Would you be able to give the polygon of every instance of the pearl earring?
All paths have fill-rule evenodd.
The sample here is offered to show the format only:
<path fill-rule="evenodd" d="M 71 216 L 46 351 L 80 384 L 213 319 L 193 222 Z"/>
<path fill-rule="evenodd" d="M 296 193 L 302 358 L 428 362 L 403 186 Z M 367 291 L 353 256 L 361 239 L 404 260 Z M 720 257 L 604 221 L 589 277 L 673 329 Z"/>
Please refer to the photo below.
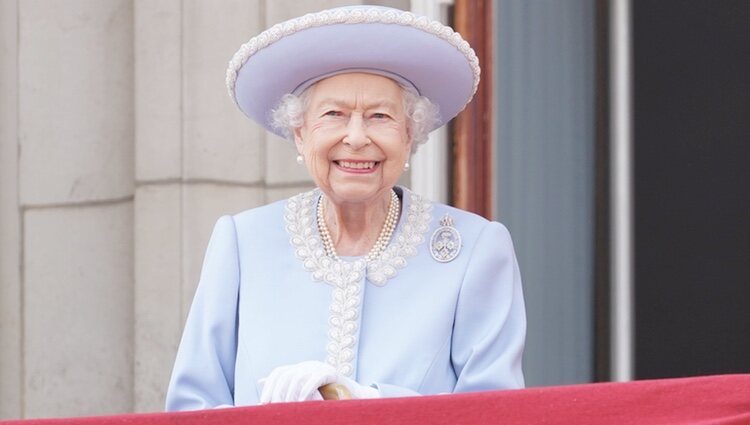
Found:
<path fill-rule="evenodd" d="M 303 156 L 300 154 L 298 154 L 296 158 L 296 162 L 301 165 L 303 164 L 304 160 Z"/>
<path fill-rule="evenodd" d="M 408 161 L 404 164 L 404 171 L 408 171 L 410 169 L 410 165 Z"/>

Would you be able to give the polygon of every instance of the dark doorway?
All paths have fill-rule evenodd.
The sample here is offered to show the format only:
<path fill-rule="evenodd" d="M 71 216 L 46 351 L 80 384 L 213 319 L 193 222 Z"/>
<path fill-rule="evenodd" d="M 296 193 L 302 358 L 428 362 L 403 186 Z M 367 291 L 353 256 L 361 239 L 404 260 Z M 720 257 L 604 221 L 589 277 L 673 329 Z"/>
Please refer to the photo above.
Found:
<path fill-rule="evenodd" d="M 633 0 L 634 105 L 635 255 L 636 378 L 657 378 L 750 371 L 750 0 L 658 0 Z"/>

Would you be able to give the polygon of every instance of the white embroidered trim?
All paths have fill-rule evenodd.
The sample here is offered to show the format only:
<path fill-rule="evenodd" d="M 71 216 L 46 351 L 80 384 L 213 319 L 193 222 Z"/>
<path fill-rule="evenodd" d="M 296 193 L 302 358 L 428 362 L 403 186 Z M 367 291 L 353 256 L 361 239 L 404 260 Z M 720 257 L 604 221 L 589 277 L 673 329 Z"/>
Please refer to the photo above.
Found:
<path fill-rule="evenodd" d="M 364 272 L 371 283 L 381 286 L 397 274 L 397 270 L 407 265 L 407 258 L 416 255 L 418 245 L 423 242 L 430 223 L 432 204 L 421 197 L 405 190 L 403 196 L 411 196 L 407 211 L 401 215 L 407 218 L 395 237 L 378 260 L 368 263 L 362 259 L 351 261 L 335 261 L 326 255 L 313 216 L 316 201 L 321 194 L 317 189 L 294 196 L 287 201 L 285 216 L 286 228 L 296 255 L 303 263 L 305 268 L 311 272 L 314 280 L 326 282 L 334 287 L 328 323 L 327 363 L 336 368 L 339 373 L 349 376 L 353 373 L 354 346 L 356 342 L 357 320 L 360 301 L 360 283 Z"/>
<path fill-rule="evenodd" d="M 473 85 L 472 96 L 476 92 L 479 82 L 481 72 L 478 58 L 468 42 L 463 39 L 459 33 L 437 21 L 405 11 L 367 7 L 358 8 L 329 10 L 309 14 L 277 24 L 254 37 L 240 47 L 229 63 L 226 76 L 226 84 L 230 97 L 237 103 L 235 92 L 235 85 L 238 71 L 253 54 L 286 36 L 309 28 L 327 25 L 344 24 L 373 23 L 393 24 L 409 26 L 441 38 L 459 50 L 466 58 L 473 72 Z"/>

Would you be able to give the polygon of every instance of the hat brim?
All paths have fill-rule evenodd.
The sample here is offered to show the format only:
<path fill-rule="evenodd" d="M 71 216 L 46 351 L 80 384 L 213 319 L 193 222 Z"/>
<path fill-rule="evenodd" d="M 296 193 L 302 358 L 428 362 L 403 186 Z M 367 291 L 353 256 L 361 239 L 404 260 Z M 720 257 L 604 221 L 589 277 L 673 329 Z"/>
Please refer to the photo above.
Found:
<path fill-rule="evenodd" d="M 374 22 L 360 22 L 316 26 L 296 31 L 282 37 L 251 55 L 238 71 L 234 87 L 235 100 L 242 111 L 270 131 L 280 135 L 280 131 L 271 125 L 270 112 L 285 94 L 294 92 L 302 85 L 326 75 L 345 72 L 350 69 L 354 72 L 371 72 L 382 75 L 394 74 L 411 83 L 421 96 L 425 96 L 439 107 L 440 121 L 436 127 L 441 126 L 458 114 L 473 96 L 478 80 L 478 64 L 473 64 L 469 55 L 444 38 L 410 25 Z"/>

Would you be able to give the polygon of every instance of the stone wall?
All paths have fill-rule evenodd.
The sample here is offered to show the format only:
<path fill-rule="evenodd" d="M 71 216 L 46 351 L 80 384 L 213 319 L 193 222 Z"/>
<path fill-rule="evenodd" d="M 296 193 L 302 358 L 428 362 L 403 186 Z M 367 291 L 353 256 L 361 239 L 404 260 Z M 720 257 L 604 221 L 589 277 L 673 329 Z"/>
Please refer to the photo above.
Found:
<path fill-rule="evenodd" d="M 89 415 L 161 410 L 173 360 L 198 277 L 206 243 L 217 217 L 270 202 L 313 187 L 304 169 L 295 163 L 293 147 L 244 118 L 228 97 L 223 83 L 226 64 L 238 46 L 269 25 L 303 13 L 356 2 L 347 1 L 239 0 L 0 0 L 0 419 Z M 408 9 L 409 0 L 375 2 Z"/>

